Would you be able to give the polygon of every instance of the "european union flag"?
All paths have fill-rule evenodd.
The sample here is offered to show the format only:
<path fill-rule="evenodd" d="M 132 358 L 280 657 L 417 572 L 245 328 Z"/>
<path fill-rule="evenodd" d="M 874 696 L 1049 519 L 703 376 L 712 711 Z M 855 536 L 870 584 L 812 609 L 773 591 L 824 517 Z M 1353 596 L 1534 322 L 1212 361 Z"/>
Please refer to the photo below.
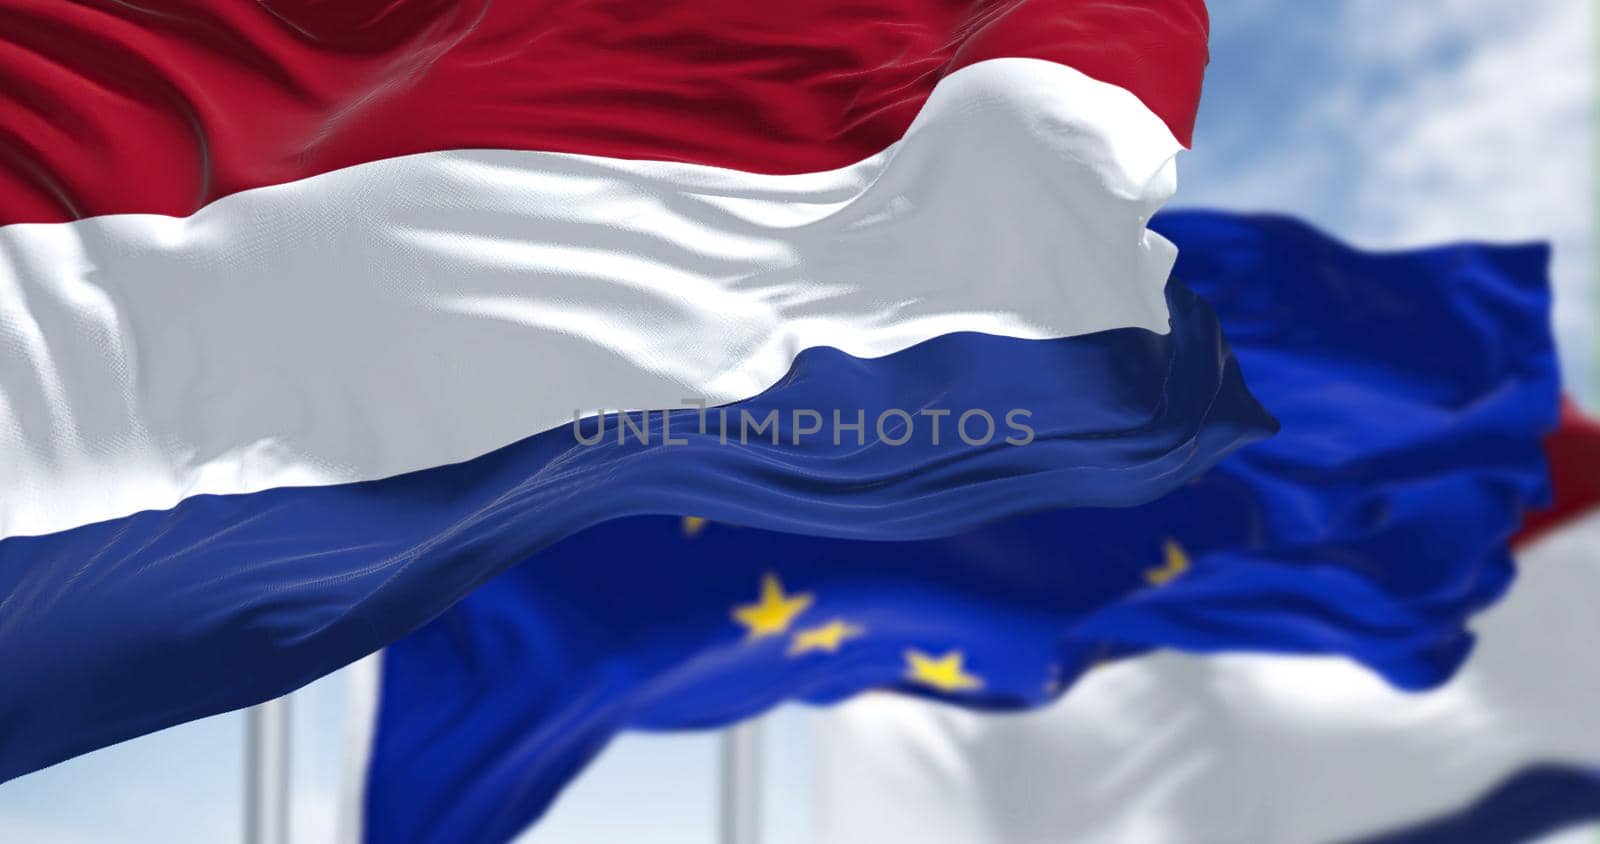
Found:
<path fill-rule="evenodd" d="M 750 716 L 785 700 L 836 701 L 866 689 L 887 688 L 982 708 L 1023 708 L 1048 702 L 1098 662 L 1158 647 L 1346 654 L 1404 687 L 1426 687 L 1447 677 L 1471 647 L 1464 621 L 1503 592 L 1513 572 L 1506 544 L 1525 508 L 1545 502 L 1548 481 L 1539 441 L 1558 416 L 1558 378 L 1548 326 L 1545 247 L 1457 246 L 1378 256 L 1349 249 L 1292 220 L 1193 213 L 1159 217 L 1154 226 L 1182 248 L 1175 275 L 1213 303 L 1253 391 L 1282 424 L 1281 435 L 1244 449 L 1179 491 L 1144 507 L 1041 512 L 954 538 L 915 542 L 869 542 L 794 536 L 664 515 L 611 522 L 571 537 L 503 576 L 387 652 L 365 803 L 365 838 L 372 842 L 505 841 L 541 814 L 566 782 L 620 730 L 710 727 Z"/>

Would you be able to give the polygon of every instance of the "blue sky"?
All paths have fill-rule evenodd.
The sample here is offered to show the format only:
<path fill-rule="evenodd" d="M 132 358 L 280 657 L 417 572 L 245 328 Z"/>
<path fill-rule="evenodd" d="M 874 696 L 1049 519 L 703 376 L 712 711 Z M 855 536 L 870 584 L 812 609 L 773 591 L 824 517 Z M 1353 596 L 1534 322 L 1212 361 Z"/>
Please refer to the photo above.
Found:
<path fill-rule="evenodd" d="M 1182 160 L 1177 205 L 1292 212 L 1364 247 L 1391 248 L 1453 240 L 1551 240 L 1555 245 L 1556 322 L 1569 382 L 1592 391 L 1596 380 L 1594 335 L 1594 4 L 1557 0 L 1431 0 L 1427 3 L 1357 0 L 1287 3 L 1276 0 L 1214 0 L 1212 57 L 1193 151 Z"/>
<path fill-rule="evenodd" d="M 1177 206 L 1291 212 L 1364 247 L 1389 248 L 1455 239 L 1552 240 L 1556 246 L 1557 328 L 1570 385 L 1595 398 L 1594 177 L 1595 27 L 1592 5 L 1571 0 L 1433 0 L 1422 4 L 1385 0 L 1213 0 L 1212 60 L 1194 150 L 1181 160 Z M 239 838 L 242 718 L 227 714 L 84 757 L 0 787 L 0 839 L 46 844 L 210 844 Z M 572 844 L 594 840 L 710 842 L 713 827 L 716 747 L 711 735 L 625 738 L 572 790 L 530 842 Z M 336 675 L 296 695 L 296 844 L 330 840 L 336 806 L 346 704 L 345 679 Z M 772 844 L 804 841 L 806 762 L 803 716 L 788 711 L 768 725 L 768 807 Z"/>

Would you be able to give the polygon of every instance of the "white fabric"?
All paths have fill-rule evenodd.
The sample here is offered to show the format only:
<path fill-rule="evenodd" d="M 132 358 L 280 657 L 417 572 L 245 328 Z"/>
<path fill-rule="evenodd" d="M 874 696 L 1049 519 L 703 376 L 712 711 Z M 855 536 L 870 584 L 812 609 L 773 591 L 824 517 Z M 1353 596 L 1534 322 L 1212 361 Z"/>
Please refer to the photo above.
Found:
<path fill-rule="evenodd" d="M 1130 93 L 1049 61 L 1005 59 L 976 64 L 943 79 L 904 139 L 879 155 L 837 171 L 789 176 L 760 175 L 702 166 L 501 150 L 439 152 L 386 160 L 224 198 L 188 218 L 120 214 L 64 224 L 18 224 L 0 230 L 0 537 L 52 532 L 141 510 L 170 507 L 186 495 L 368 480 L 468 459 L 600 409 L 676 408 L 685 397 L 723 402 L 752 396 L 777 381 L 804 347 L 833 346 L 859 356 L 879 356 L 958 330 L 1047 339 L 1131 326 L 1167 332 L 1162 289 L 1176 251 L 1144 224 L 1175 187 L 1173 157 L 1180 147 L 1164 124 Z"/>
<path fill-rule="evenodd" d="M 1600 523 L 1599 512 L 1520 553 L 1520 577 L 1509 597 L 1481 620 L 1479 647 L 1463 671 L 1444 688 L 1420 695 L 1398 692 L 1354 664 L 1334 659 L 1249 655 L 1206 658 L 1159 654 L 1097 669 L 1049 710 L 1017 716 L 983 716 L 903 698 L 874 694 L 818 717 L 819 844 L 878 844 L 887 840 L 929 844 L 1075 844 L 1259 842 L 1320 844 L 1390 830 L 1462 809 L 1527 764 L 1553 761 L 1600 766 L 1600 674 L 1594 658 L 1600 635 Z"/>

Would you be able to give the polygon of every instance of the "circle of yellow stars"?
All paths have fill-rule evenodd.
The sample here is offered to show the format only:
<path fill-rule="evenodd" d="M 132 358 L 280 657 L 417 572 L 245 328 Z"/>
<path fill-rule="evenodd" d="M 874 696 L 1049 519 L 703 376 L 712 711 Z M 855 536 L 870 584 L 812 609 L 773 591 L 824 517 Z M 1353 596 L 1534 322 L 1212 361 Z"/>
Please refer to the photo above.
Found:
<path fill-rule="evenodd" d="M 815 603 L 815 596 L 810 592 L 788 593 L 776 573 L 763 574 L 758 601 L 734 607 L 731 614 L 734 620 L 745 629 L 747 642 L 789 635 L 790 641 L 786 654 L 792 658 L 814 653 L 836 653 L 849 641 L 866 634 L 865 628 L 836 617 L 814 626 L 796 628 L 795 621 Z M 966 671 L 964 652 L 958 649 L 935 655 L 914 649 L 904 651 L 906 680 L 947 693 L 972 691 L 983 688 L 983 679 Z"/>
<path fill-rule="evenodd" d="M 788 593 L 776 573 L 768 572 L 763 575 L 758 599 L 753 603 L 735 606 L 731 612 L 733 620 L 745 629 L 747 642 L 785 636 L 791 637 L 786 654 L 793 659 L 815 653 L 835 654 L 849 641 L 865 635 L 865 628 L 836 617 L 817 625 L 795 629 L 795 623 L 815 602 L 815 594 L 808 592 Z M 954 649 L 938 654 L 932 654 L 910 647 L 903 652 L 905 662 L 904 679 L 947 694 L 975 691 L 984 688 L 983 678 L 968 671 L 964 650 Z M 1162 586 L 1186 573 L 1190 567 L 1189 556 L 1176 541 L 1170 539 L 1163 542 L 1163 565 L 1145 570 L 1143 577 L 1151 586 Z M 706 520 L 694 517 L 683 517 L 683 532 L 688 538 L 697 535 L 706 525 Z"/>

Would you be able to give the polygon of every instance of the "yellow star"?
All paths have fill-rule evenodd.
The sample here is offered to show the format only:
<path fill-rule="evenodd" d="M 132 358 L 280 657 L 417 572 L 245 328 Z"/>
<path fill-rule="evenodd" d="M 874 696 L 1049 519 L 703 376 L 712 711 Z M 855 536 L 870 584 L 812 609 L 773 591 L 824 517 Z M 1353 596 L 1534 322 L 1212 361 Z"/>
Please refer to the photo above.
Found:
<path fill-rule="evenodd" d="M 691 538 L 697 535 L 705 528 L 708 523 L 705 518 L 693 516 L 683 516 L 681 522 L 681 527 L 683 534 L 687 537 Z"/>
<path fill-rule="evenodd" d="M 912 648 L 904 652 L 908 665 L 906 678 L 945 693 L 952 693 L 983 688 L 982 678 L 966 673 L 964 667 L 964 653 L 955 649 L 937 658 Z"/>
<path fill-rule="evenodd" d="M 795 618 L 805 611 L 814 601 L 814 596 L 808 592 L 787 596 L 778 577 L 770 572 L 763 576 L 760 600 L 756 603 L 735 607 L 732 612 L 733 618 L 747 629 L 749 639 L 760 639 L 785 634 Z"/>
<path fill-rule="evenodd" d="M 1163 543 L 1164 565 L 1160 567 L 1149 569 L 1144 572 L 1144 578 L 1151 585 L 1159 586 L 1170 582 L 1186 572 L 1190 567 L 1190 560 L 1183 548 L 1176 541 L 1169 539 Z"/>
<path fill-rule="evenodd" d="M 864 628 L 849 624 L 839 619 L 833 619 L 825 624 L 795 632 L 789 652 L 789 656 L 797 656 L 816 651 L 836 653 L 846 640 L 858 637 L 866 632 Z"/>

